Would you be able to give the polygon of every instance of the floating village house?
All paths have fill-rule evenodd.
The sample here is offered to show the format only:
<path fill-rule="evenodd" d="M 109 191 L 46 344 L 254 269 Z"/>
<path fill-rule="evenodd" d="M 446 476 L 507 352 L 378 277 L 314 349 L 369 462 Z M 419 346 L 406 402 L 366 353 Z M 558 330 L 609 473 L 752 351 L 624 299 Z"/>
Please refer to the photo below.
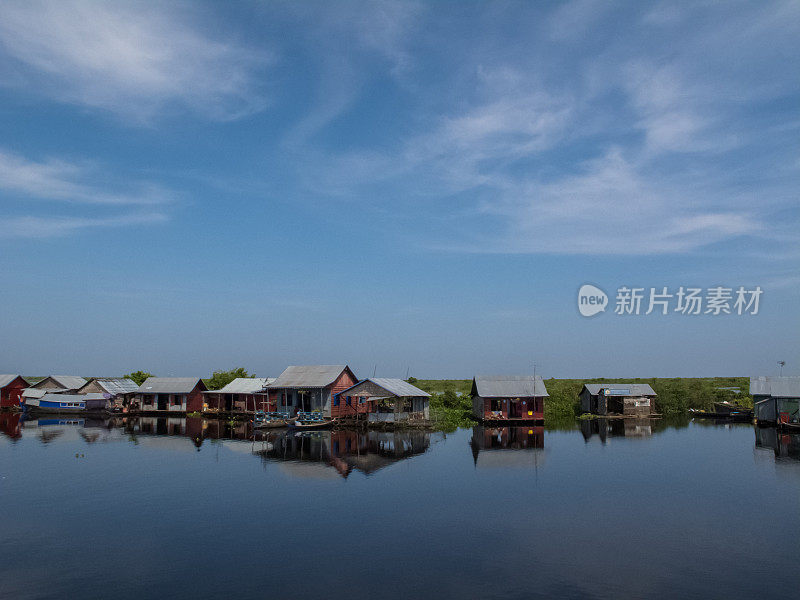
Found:
<path fill-rule="evenodd" d="M 29 387 L 23 390 L 21 394 L 21 400 L 24 404 L 27 398 L 40 400 L 47 394 L 76 394 L 78 390 L 86 384 L 87 380 L 79 376 L 57 375 L 52 375 L 46 377 Z"/>
<path fill-rule="evenodd" d="M 649 416 L 655 412 L 654 402 L 656 394 L 649 384 L 627 383 L 613 382 L 615 383 L 585 384 L 579 394 L 582 412 L 598 415 L 618 414 L 628 416 Z"/>
<path fill-rule="evenodd" d="M 274 382 L 276 378 L 236 378 L 221 389 L 204 392 L 208 408 L 222 412 L 246 411 L 263 410 L 267 412 L 275 410 L 274 403 L 270 403 L 268 385 Z"/>
<path fill-rule="evenodd" d="M 203 392 L 208 390 L 200 378 L 178 378 L 150 377 L 139 387 L 133 397 L 133 403 L 142 411 L 199 412 L 203 410 Z"/>
<path fill-rule="evenodd" d="M 548 395 L 541 376 L 477 376 L 473 379 L 472 390 L 473 414 L 478 420 L 491 422 L 540 421 L 544 420 L 544 400 Z"/>
<path fill-rule="evenodd" d="M 75 393 L 88 382 L 85 378 L 78 376 L 56 375 L 51 375 L 30 386 L 33 389 L 45 390 L 49 393 Z"/>
<path fill-rule="evenodd" d="M 777 377 L 751 377 L 750 384 L 750 393 L 753 397 L 754 407 L 754 415 L 759 424 L 778 424 L 793 427 L 800 427 L 800 377 L 795 376 Z"/>
<path fill-rule="evenodd" d="M 29 387 L 28 382 L 21 376 L 17 374 L 0 374 L 0 408 L 5 408 L 16 407 L 20 405 L 20 400 L 24 389 Z"/>
<path fill-rule="evenodd" d="M 76 394 L 101 394 L 110 401 L 113 406 L 120 407 L 127 406 L 137 391 L 139 386 L 133 380 L 126 378 L 96 378 L 91 380 L 77 390 Z"/>
<path fill-rule="evenodd" d="M 367 413 L 369 422 L 399 422 L 429 419 L 429 394 L 407 382 L 401 379 L 379 378 L 368 378 L 334 396 L 334 408 L 355 408 Z"/>
<path fill-rule="evenodd" d="M 334 417 L 356 414 L 357 407 L 334 403 L 334 395 L 354 385 L 359 381 L 347 365 L 320 365 L 316 366 L 288 366 L 275 381 L 268 386 L 271 401 L 275 402 L 278 412 L 319 411 L 325 416 Z"/>

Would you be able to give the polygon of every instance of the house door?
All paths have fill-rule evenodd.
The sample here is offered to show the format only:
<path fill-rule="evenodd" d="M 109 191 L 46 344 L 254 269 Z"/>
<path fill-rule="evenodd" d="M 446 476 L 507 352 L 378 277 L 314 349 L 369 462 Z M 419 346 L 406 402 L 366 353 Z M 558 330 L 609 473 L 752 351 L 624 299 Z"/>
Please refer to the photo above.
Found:
<path fill-rule="evenodd" d="M 232 411 L 233 403 L 233 395 L 231 394 L 225 394 L 224 397 L 224 401 L 225 411 L 230 412 Z"/>
<path fill-rule="evenodd" d="M 522 406 L 520 401 L 509 401 L 509 418 L 522 418 Z"/>
<path fill-rule="evenodd" d="M 164 411 L 168 410 L 168 394 L 157 394 L 157 410 Z"/>

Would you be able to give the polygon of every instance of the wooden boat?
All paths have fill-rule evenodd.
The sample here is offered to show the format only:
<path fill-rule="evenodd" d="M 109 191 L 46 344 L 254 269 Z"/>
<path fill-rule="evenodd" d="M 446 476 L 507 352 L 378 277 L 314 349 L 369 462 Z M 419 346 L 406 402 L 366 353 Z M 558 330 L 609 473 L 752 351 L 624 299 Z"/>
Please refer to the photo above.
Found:
<path fill-rule="evenodd" d="M 279 428 L 287 426 L 287 421 L 283 419 L 267 419 L 260 421 L 254 421 L 254 429 L 260 429 Z"/>
<path fill-rule="evenodd" d="M 319 413 L 298 413 L 296 418 L 288 422 L 288 427 L 299 430 L 316 429 L 324 429 L 333 425 L 334 419 L 324 417 Z"/>

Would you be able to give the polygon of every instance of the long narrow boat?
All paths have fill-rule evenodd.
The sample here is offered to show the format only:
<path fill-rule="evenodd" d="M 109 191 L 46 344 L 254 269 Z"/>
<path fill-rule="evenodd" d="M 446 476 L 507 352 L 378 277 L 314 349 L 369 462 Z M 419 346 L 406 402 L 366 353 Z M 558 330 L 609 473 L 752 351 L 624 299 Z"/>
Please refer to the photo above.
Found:
<path fill-rule="evenodd" d="M 23 407 L 24 411 L 39 412 L 62 413 L 75 413 L 91 411 L 96 411 L 101 412 L 107 410 L 108 406 L 108 399 L 101 393 L 94 393 L 79 395 L 73 394 L 46 393 L 40 397 L 27 397 Z"/>
<path fill-rule="evenodd" d="M 296 418 L 288 422 L 288 427 L 299 430 L 318 429 L 323 429 L 331 427 L 335 419 L 323 417 L 320 413 L 299 413 Z"/>

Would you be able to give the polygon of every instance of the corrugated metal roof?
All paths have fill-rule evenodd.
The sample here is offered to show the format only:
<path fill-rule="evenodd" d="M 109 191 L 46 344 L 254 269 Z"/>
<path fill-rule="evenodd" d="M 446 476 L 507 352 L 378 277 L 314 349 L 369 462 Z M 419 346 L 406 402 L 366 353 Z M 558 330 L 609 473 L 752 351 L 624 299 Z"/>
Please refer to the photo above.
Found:
<path fill-rule="evenodd" d="M 800 398 L 800 377 L 796 376 L 763 376 L 759 377 L 751 377 L 750 382 L 750 394 L 754 396 L 767 396 L 783 398 Z"/>
<path fill-rule="evenodd" d="M 191 392 L 199 382 L 204 390 L 204 386 L 199 378 L 178 378 L 150 377 L 137 389 L 137 393 L 152 394 L 158 393 L 169 394 L 187 394 Z"/>
<path fill-rule="evenodd" d="M 272 388 L 321 388 L 332 384 L 347 367 L 346 365 L 318 365 L 314 366 L 288 366 L 281 374 L 269 387 Z"/>
<path fill-rule="evenodd" d="M 361 381 L 357 384 L 340 393 L 343 394 L 349 390 L 368 381 L 373 383 L 385 390 L 394 396 L 405 397 L 430 397 L 430 394 L 401 379 L 385 378 L 368 378 Z M 377 400 L 378 398 L 372 398 Z"/>
<path fill-rule="evenodd" d="M 616 390 L 625 389 L 629 389 L 632 396 L 655 396 L 657 395 L 649 384 L 639 383 L 609 382 L 603 383 L 593 383 L 585 384 L 584 387 L 589 391 L 591 395 L 598 395 L 601 389 L 612 389 Z"/>
<path fill-rule="evenodd" d="M 0 374 L 0 388 L 4 387 L 12 382 L 21 375 L 15 374 Z M 23 377 L 23 381 L 25 381 L 24 379 Z M 27 380 L 26 383 L 27 385 Z"/>
<path fill-rule="evenodd" d="M 133 380 L 125 378 L 106 378 L 93 380 L 99 385 L 109 394 L 116 395 L 135 393 L 139 387 Z"/>
<path fill-rule="evenodd" d="M 264 391 L 265 387 L 275 381 L 275 378 L 237 378 L 232 381 L 218 390 L 212 390 L 207 393 L 221 393 L 244 394 L 251 394 Z"/>
<path fill-rule="evenodd" d="M 74 389 L 76 390 L 86 384 L 87 380 L 84 378 L 79 376 L 59 375 L 50 375 L 49 378 L 53 380 L 66 389 Z"/>
<path fill-rule="evenodd" d="M 544 397 L 549 396 L 541 376 L 523 376 L 502 375 L 498 376 L 475 376 L 473 387 L 479 397 L 490 398 L 496 397 L 503 398 L 526 397 Z"/>

